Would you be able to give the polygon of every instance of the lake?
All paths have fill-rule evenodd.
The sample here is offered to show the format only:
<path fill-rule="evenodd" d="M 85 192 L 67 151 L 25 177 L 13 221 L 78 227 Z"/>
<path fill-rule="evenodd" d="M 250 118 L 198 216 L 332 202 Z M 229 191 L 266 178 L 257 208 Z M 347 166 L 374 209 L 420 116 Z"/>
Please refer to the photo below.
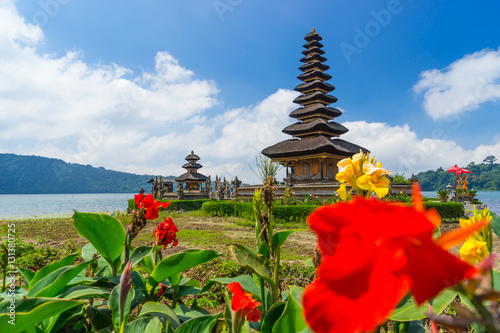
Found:
<path fill-rule="evenodd" d="M 496 214 L 500 214 L 500 191 L 478 191 L 476 197 L 477 200 L 488 206 L 489 210 L 496 213 Z M 437 192 L 433 191 L 422 191 L 422 194 L 427 197 L 437 197 Z"/>
<path fill-rule="evenodd" d="M 128 199 L 134 198 L 134 194 L 124 193 L 102 193 L 98 194 L 28 194 L 0 195 L 0 219 L 5 218 L 18 217 L 31 217 L 67 215 L 72 215 L 73 210 L 81 212 L 101 212 L 126 211 L 128 204 Z"/>
<path fill-rule="evenodd" d="M 133 198 L 134 194 L 130 193 L 111 193 L 109 194 L 36 194 L 14 195 L 0 195 L 0 219 L 7 218 L 17 218 L 66 215 L 69 216 L 73 214 L 73 209 L 82 212 L 101 212 L 124 211 L 128 208 L 127 200 Z M 500 214 L 500 191 L 479 191 L 476 198 L 488 206 L 491 211 Z M 421 193 L 428 197 L 437 197 L 437 192 L 425 191 Z"/>

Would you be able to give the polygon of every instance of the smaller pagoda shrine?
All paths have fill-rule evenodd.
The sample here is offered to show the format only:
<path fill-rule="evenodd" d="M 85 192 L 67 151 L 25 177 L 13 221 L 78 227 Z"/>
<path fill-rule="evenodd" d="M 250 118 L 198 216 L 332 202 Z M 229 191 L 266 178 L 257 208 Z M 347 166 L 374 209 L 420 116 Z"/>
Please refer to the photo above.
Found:
<path fill-rule="evenodd" d="M 194 154 L 194 151 L 190 151 L 192 152 L 184 159 L 188 162 L 181 167 L 188 171 L 175 179 L 178 184 L 177 191 L 181 190 L 185 190 L 189 191 L 194 190 L 200 190 L 203 183 L 207 180 L 207 176 L 201 174 L 197 171 L 204 166 L 196 162 L 201 159 L 198 155 Z M 184 185 L 185 183 L 185 189 Z"/>

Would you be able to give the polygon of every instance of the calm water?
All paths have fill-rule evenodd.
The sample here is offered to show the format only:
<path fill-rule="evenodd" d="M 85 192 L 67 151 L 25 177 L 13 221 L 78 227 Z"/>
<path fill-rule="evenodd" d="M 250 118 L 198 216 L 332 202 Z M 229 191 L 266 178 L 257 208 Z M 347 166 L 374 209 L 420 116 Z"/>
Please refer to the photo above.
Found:
<path fill-rule="evenodd" d="M 133 198 L 134 194 L 122 193 L 112 193 L 110 194 L 38 194 L 0 195 L 0 219 L 12 217 L 33 217 L 51 215 L 72 214 L 74 210 L 82 212 L 100 212 L 125 211 L 128 205 L 127 200 Z"/>
<path fill-rule="evenodd" d="M 0 219 L 15 217 L 37 217 L 51 215 L 51 216 L 64 214 L 69 215 L 73 214 L 73 209 L 82 212 L 100 212 L 123 211 L 127 210 L 127 200 L 133 198 L 134 194 L 120 193 L 113 193 L 111 194 L 47 194 L 5 195 L 0 195 Z M 500 191 L 479 191 L 476 198 L 488 206 L 491 211 L 500 214 Z M 428 197 L 437 197 L 437 192 L 425 191 L 421 193 Z"/>
<path fill-rule="evenodd" d="M 489 209 L 497 214 L 500 214 L 500 191 L 478 191 L 477 196 L 476 194 L 476 199 L 488 206 Z M 437 197 L 437 192 L 429 191 L 423 191 L 422 194 L 427 197 Z"/>

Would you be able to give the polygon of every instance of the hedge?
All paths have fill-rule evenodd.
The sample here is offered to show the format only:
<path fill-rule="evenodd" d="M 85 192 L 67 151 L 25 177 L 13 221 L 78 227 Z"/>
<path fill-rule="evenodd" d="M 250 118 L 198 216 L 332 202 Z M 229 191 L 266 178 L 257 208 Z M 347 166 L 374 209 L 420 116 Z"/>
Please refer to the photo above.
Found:
<path fill-rule="evenodd" d="M 203 203 L 202 210 L 205 214 L 223 217 L 228 216 L 236 216 L 251 220 L 254 218 L 253 211 L 253 203 L 241 202 L 217 201 L 212 201 Z M 317 205 L 276 205 L 273 210 L 274 218 L 276 222 L 303 222 L 312 211 L 318 207 Z"/>
<path fill-rule="evenodd" d="M 253 219 L 253 203 L 249 202 L 243 202 L 221 201 L 211 201 L 203 203 L 202 208 L 203 213 L 207 214 L 207 215 L 223 217 L 230 216 L 236 216 L 245 218 L 251 220 Z"/>
<path fill-rule="evenodd" d="M 440 202 L 427 201 L 423 203 L 426 209 L 435 208 L 442 218 L 455 219 L 462 218 L 465 216 L 464 211 L 464 207 L 462 203 L 456 202 L 448 202 L 444 203 Z"/>
<path fill-rule="evenodd" d="M 201 209 L 203 203 L 210 201 L 210 199 L 196 199 L 194 200 L 171 200 L 170 204 L 167 209 L 169 211 L 177 211 L 181 210 L 188 211 L 192 211 Z M 129 212 L 134 209 L 136 209 L 136 205 L 134 199 L 128 199 L 128 210 Z M 170 200 L 159 200 L 159 202 L 167 202 Z"/>

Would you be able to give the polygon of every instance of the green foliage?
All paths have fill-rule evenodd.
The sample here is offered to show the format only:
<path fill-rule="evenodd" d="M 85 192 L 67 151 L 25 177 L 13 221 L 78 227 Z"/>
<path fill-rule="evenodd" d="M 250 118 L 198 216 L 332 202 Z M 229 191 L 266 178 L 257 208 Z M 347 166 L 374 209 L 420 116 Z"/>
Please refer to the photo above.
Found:
<path fill-rule="evenodd" d="M 270 176 L 275 181 L 277 174 L 282 167 L 282 165 L 273 161 L 265 156 L 261 154 L 255 157 L 256 162 L 256 166 L 257 172 L 250 166 L 251 170 L 258 176 L 261 181 L 267 180 Z"/>
<path fill-rule="evenodd" d="M 179 211 L 181 210 L 186 211 L 190 211 L 201 210 L 203 203 L 211 201 L 210 199 L 196 199 L 194 200 L 158 200 L 158 202 L 170 202 L 169 206 L 165 210 L 168 211 Z M 128 210 L 129 212 L 137 208 L 136 204 L 134 199 L 128 199 Z M 164 210 L 163 208 L 160 208 L 160 210 Z"/>
<path fill-rule="evenodd" d="M 485 163 L 480 164 L 476 164 L 472 162 L 464 168 L 472 172 L 467 177 L 469 190 L 483 190 L 500 191 L 500 164 L 489 161 L 485 161 Z M 419 181 L 423 191 L 434 191 L 445 188 L 449 184 L 454 185 L 456 180 L 456 174 L 447 172 L 447 169 L 440 168 L 434 171 L 432 170 L 418 173 L 416 177 Z"/>
<path fill-rule="evenodd" d="M 464 216 L 464 207 L 462 203 L 454 202 L 448 202 L 444 203 L 438 202 L 427 201 L 423 203 L 426 209 L 435 208 L 442 218 L 454 219 L 463 218 Z"/>
<path fill-rule="evenodd" d="M 0 154 L 0 194 L 35 194 L 58 193 L 131 193 L 138 192 L 141 187 L 148 188 L 147 181 L 154 177 L 150 175 L 138 175 L 104 169 L 103 167 L 96 168 L 89 165 L 83 165 L 72 163 L 67 163 L 58 159 L 35 156 L 24 156 L 12 154 Z"/>
<path fill-rule="evenodd" d="M 77 246 L 71 240 L 66 242 L 58 248 L 48 245 L 46 241 L 42 239 L 37 244 L 25 241 L 20 237 L 16 237 L 14 249 L 16 254 L 16 266 L 26 268 L 32 270 L 38 270 L 52 262 L 78 250 Z M 8 246 L 8 242 L 7 240 L 2 243 L 2 246 Z"/>
<path fill-rule="evenodd" d="M 229 216 L 235 216 L 242 217 L 249 220 L 253 220 L 253 209 L 251 203 L 218 201 L 211 201 L 203 204 L 202 211 L 207 215 L 224 217 Z M 318 205 L 307 205 L 292 205 L 288 206 L 282 205 L 278 205 L 273 208 L 274 221 L 282 223 L 293 222 L 302 222 L 306 221 L 307 217 L 312 211 L 318 207 Z"/>
<path fill-rule="evenodd" d="M 404 173 L 402 174 L 396 173 L 393 177 L 392 183 L 399 184 L 411 184 L 411 180 L 406 178 L 404 175 Z"/>
<path fill-rule="evenodd" d="M 396 308 L 391 314 L 388 318 L 393 320 L 402 321 L 410 321 L 422 319 L 426 317 L 429 312 L 429 308 L 425 305 L 417 306 L 412 296 L 409 293 L 399 304 Z M 434 314 L 439 314 L 454 300 L 458 293 L 458 292 L 452 289 L 446 289 L 429 302 L 431 304 Z"/>
<path fill-rule="evenodd" d="M 387 194 L 382 200 L 386 201 L 395 202 L 411 203 L 412 201 L 412 196 L 408 194 L 404 193 L 398 193 L 400 194 L 392 193 Z"/>
<path fill-rule="evenodd" d="M 202 204 L 202 213 L 212 216 L 226 217 L 227 216 L 237 216 L 245 218 L 251 220 L 253 219 L 253 207 L 252 203 L 246 202 L 217 201 L 209 201 Z"/>
<path fill-rule="evenodd" d="M 198 210 L 202 208 L 203 203 L 211 201 L 210 199 L 197 199 L 193 200 L 171 200 L 170 204 L 166 210 L 169 211 L 178 211 L 182 210 L 187 211 L 191 211 Z M 160 200 L 160 202 L 169 202 L 166 200 Z"/>

